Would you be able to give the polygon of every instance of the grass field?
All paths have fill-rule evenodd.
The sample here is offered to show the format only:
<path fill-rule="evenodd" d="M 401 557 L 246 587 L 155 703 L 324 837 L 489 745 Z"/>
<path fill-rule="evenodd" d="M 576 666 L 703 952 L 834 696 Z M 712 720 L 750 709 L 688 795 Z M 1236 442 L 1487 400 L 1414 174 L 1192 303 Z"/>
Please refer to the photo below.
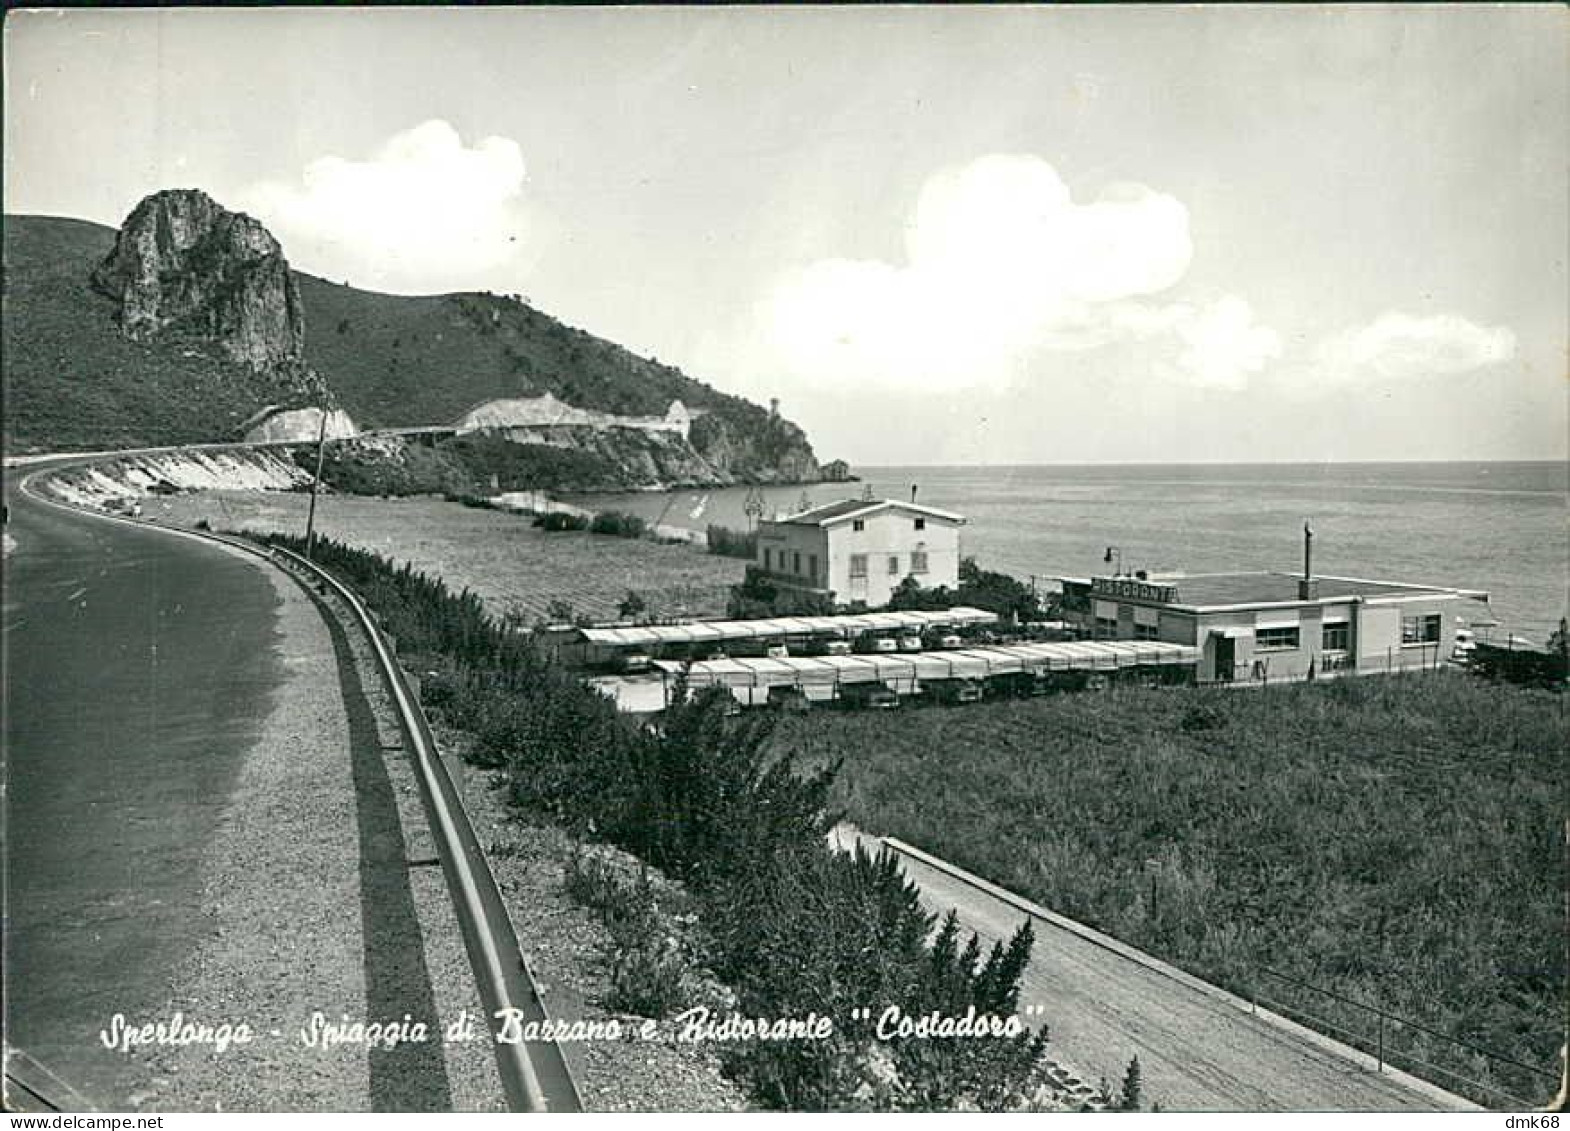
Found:
<path fill-rule="evenodd" d="M 1562 696 L 1488 684 L 1456 674 L 1346 680 L 1257 691 L 1133 690 L 961 708 L 814 714 L 788 720 L 776 740 L 812 759 L 844 758 L 840 797 L 850 819 L 868 830 L 900 837 L 1229 988 L 1273 1000 L 1372 1037 L 1378 1022 L 1368 1013 L 1266 974 L 1271 969 L 1403 1016 L 1541 1070 L 1537 1076 L 1398 1026 L 1388 1028 L 1386 1047 L 1539 1103 L 1550 1095 L 1565 1018 L 1567 734 Z M 1420 1073 L 1495 1107 L 1505 1101 L 1429 1069 Z"/>
<path fill-rule="evenodd" d="M 516 613 L 528 624 L 545 617 L 553 601 L 565 601 L 574 613 L 600 620 L 615 619 L 619 603 L 631 589 L 644 598 L 651 613 L 723 616 L 729 587 L 742 579 L 745 562 L 706 554 L 695 548 L 577 532 L 546 533 L 533 527 L 529 518 L 423 497 L 390 500 L 334 495 L 318 499 L 317 529 L 320 534 L 388 557 L 444 579 L 455 592 L 467 588 L 475 592 L 498 617 Z M 189 526 L 204 520 L 214 529 L 303 533 L 309 499 L 303 494 L 226 491 L 168 497 L 149 502 L 148 516 Z"/>

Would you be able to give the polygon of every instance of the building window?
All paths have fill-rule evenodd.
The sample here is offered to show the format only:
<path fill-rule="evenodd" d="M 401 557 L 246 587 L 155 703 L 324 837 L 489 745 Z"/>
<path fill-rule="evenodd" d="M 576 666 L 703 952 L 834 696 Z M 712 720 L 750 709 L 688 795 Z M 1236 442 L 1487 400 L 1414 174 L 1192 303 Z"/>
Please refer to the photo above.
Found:
<path fill-rule="evenodd" d="M 799 576 L 801 572 L 801 556 L 799 550 L 793 553 L 793 561 L 792 572 Z"/>
<path fill-rule="evenodd" d="M 1096 617 L 1094 635 L 1096 639 L 1116 639 L 1118 623 L 1117 618 Z"/>
<path fill-rule="evenodd" d="M 925 575 L 928 571 L 928 555 L 926 551 L 913 551 L 911 555 L 911 573 L 914 575 Z"/>
<path fill-rule="evenodd" d="M 765 571 L 772 570 L 772 548 L 765 547 L 763 553 L 763 562 Z"/>
<path fill-rule="evenodd" d="M 1402 645 L 1438 643 L 1441 636 L 1442 614 L 1426 614 L 1402 618 Z"/>
<path fill-rule="evenodd" d="M 1134 640 L 1159 640 L 1158 626 L 1154 625 L 1137 623 L 1137 621 L 1134 626 Z"/>
<path fill-rule="evenodd" d="M 851 554 L 849 561 L 850 578 L 857 578 L 866 579 L 868 572 L 867 554 Z"/>
<path fill-rule="evenodd" d="M 1300 630 L 1298 626 L 1289 627 L 1261 628 L 1256 631 L 1255 651 L 1292 650 L 1299 648 Z"/>
<path fill-rule="evenodd" d="M 815 581 L 818 576 L 818 559 L 816 553 L 809 556 L 809 576 Z"/>
<path fill-rule="evenodd" d="M 888 574 L 892 576 L 896 576 L 900 574 L 899 559 L 898 555 L 890 555 L 888 558 Z"/>
<path fill-rule="evenodd" d="M 921 531 L 925 530 L 925 517 L 916 517 L 914 520 L 914 530 Z"/>
<path fill-rule="evenodd" d="M 857 519 L 853 521 L 853 532 L 860 532 L 865 530 L 865 520 Z"/>
<path fill-rule="evenodd" d="M 1328 623 L 1323 626 L 1321 649 L 1326 652 L 1344 652 L 1349 649 L 1350 637 L 1349 623 Z"/>

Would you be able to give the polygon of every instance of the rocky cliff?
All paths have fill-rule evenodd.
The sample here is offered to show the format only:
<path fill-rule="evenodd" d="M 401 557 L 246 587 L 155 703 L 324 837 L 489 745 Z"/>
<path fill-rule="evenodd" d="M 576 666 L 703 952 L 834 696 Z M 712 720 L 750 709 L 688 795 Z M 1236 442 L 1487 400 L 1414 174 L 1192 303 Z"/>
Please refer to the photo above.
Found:
<path fill-rule="evenodd" d="M 196 342 L 214 345 L 229 359 L 272 378 L 305 399 L 328 395 L 324 382 L 305 362 L 305 320 L 298 285 L 279 244 L 261 224 L 247 215 L 228 211 L 198 190 L 168 190 L 145 198 L 123 223 L 111 252 L 92 274 L 93 285 L 119 303 L 118 322 L 122 334 L 134 342 Z"/>

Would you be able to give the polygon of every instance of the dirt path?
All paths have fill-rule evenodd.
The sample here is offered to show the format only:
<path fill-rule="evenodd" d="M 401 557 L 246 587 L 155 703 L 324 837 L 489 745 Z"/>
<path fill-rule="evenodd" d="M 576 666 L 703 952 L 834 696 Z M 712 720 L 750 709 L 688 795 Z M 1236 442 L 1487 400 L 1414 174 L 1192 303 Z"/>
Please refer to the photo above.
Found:
<path fill-rule="evenodd" d="M 1378 1074 L 1369 1058 L 1350 1059 L 1321 1038 L 1250 1015 L 1233 1004 L 1046 919 L 1032 916 L 1036 945 L 1022 984 L 1021 1009 L 1038 1004 L 1050 1026 L 1052 1053 L 1093 1082 L 1100 1076 L 1117 1086 L 1132 1056 L 1140 1058 L 1146 1106 L 1157 1101 L 1167 1111 L 1431 1111 L 1471 1107 L 1435 1088 L 1396 1073 Z M 913 857 L 901 855 L 902 866 L 922 890 L 924 902 L 940 915 L 957 908 L 963 926 L 990 942 L 1008 938 L 1028 916 L 1020 908 Z"/>

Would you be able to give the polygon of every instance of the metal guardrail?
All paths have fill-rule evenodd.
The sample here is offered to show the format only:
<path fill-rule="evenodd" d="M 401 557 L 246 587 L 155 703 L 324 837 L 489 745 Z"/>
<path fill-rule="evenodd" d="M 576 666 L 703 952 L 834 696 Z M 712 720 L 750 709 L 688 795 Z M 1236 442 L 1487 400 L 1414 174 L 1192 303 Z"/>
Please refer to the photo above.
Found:
<path fill-rule="evenodd" d="M 1559 1082 L 1552 1073 L 1468 1041 L 1438 1031 L 1415 1021 L 1268 967 L 1258 967 L 1261 974 L 1373 1015 L 1376 1020 L 1376 1034 L 1370 1034 L 1347 1028 L 1311 1013 L 1297 1005 L 1254 994 L 1252 1000 L 1290 1016 L 1295 1016 L 1317 1028 L 1341 1034 L 1351 1044 L 1375 1055 L 1380 1072 L 1387 1066 L 1419 1068 L 1509 1101 L 1515 1107 L 1526 1109 L 1534 1107 L 1535 1103 L 1498 1087 L 1472 1078 L 1452 1069 L 1423 1060 L 1408 1052 L 1391 1046 L 1386 1037 L 1390 1027 L 1420 1033 L 1475 1054 L 1493 1063 L 1507 1065 L 1521 1073 L 1549 1084 Z"/>
<path fill-rule="evenodd" d="M 517 941 L 516 933 L 457 790 L 431 736 L 429 726 L 372 615 L 357 595 L 327 571 L 292 551 L 273 546 L 275 560 L 285 561 L 328 587 L 353 610 L 373 648 L 384 681 L 396 707 L 405 740 L 412 753 L 422 795 L 461 930 L 484 1005 L 491 1022 L 499 1071 L 510 1108 L 523 1111 L 582 1111 L 582 1103 L 562 1050 L 554 1041 L 502 1042 L 499 1012 L 514 1011 L 526 1025 L 550 1020 Z"/>
<path fill-rule="evenodd" d="M 282 547 L 263 548 L 246 540 L 212 532 L 171 527 L 121 515 L 82 508 L 42 496 L 32 488 L 32 481 L 61 468 L 50 466 L 23 475 L 18 488 L 32 500 L 48 507 L 242 549 L 281 567 L 290 566 L 333 591 L 350 607 L 364 630 L 398 714 L 400 728 L 411 751 L 425 809 L 482 1002 L 489 1017 L 499 1074 L 510 1110 L 536 1112 L 581 1112 L 583 1104 L 561 1048 L 553 1041 L 502 1041 L 501 1012 L 521 1018 L 525 1026 L 550 1020 L 517 940 L 517 935 L 456 788 L 440 756 L 426 720 L 372 615 L 358 596 L 321 567 Z"/>

